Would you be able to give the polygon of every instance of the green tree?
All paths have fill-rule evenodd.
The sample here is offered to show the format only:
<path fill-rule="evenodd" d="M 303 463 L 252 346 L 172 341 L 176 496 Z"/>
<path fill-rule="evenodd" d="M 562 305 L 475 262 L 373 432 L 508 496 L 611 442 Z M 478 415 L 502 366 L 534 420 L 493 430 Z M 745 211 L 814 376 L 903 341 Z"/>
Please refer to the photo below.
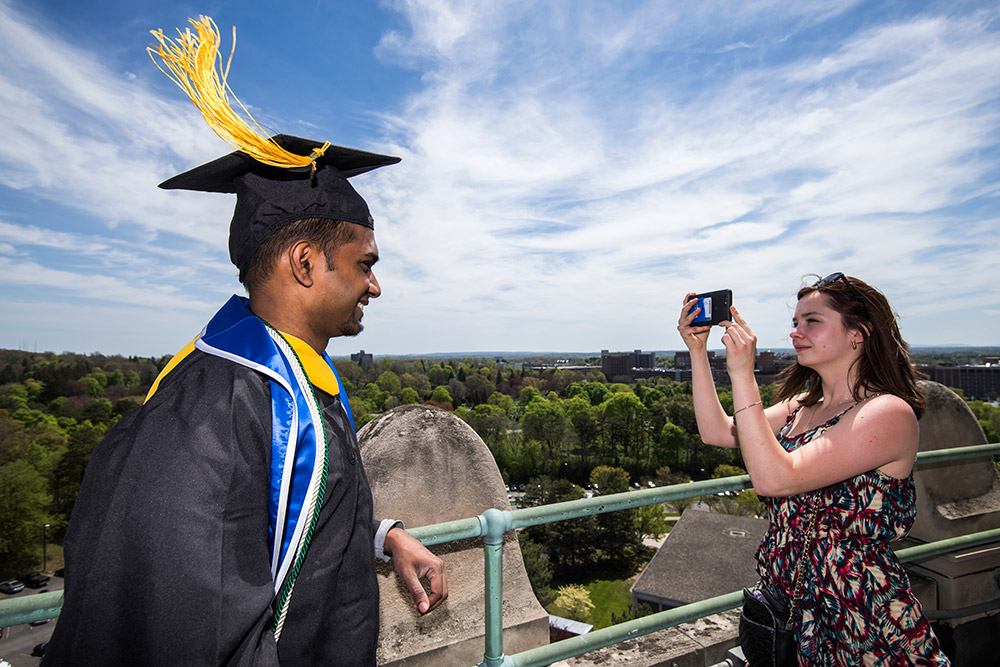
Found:
<path fill-rule="evenodd" d="M 521 425 L 525 438 L 538 440 L 545 444 L 550 456 L 553 450 L 558 450 L 566 435 L 567 425 L 565 414 L 561 406 L 548 400 L 537 398 L 524 407 Z"/>
<path fill-rule="evenodd" d="M 465 417 L 465 421 L 469 424 L 492 450 L 505 438 L 507 426 L 507 417 L 503 410 L 496 406 L 488 404 L 480 404 L 472 408 Z"/>
<path fill-rule="evenodd" d="M 554 615 L 589 624 L 594 605 L 591 600 L 589 591 L 583 585 L 571 584 L 557 588 L 555 601 L 548 607 L 548 611 Z"/>
<path fill-rule="evenodd" d="M 466 400 L 473 405 L 477 405 L 485 403 L 495 391 L 495 385 L 489 378 L 480 373 L 474 373 L 467 376 L 465 383 L 467 390 Z"/>
<path fill-rule="evenodd" d="M 0 465 L 4 465 L 25 457 L 32 443 L 24 425 L 11 417 L 6 409 L 0 409 Z"/>
<path fill-rule="evenodd" d="M 370 420 L 370 406 L 365 400 L 359 397 L 349 396 L 349 402 L 354 423 L 357 429 L 359 429 Z"/>
<path fill-rule="evenodd" d="M 555 600 L 555 594 L 549 586 L 553 575 L 548 556 L 542 551 L 542 546 L 521 533 L 518 538 L 521 554 L 529 581 L 536 598 L 543 607 L 547 606 Z"/>
<path fill-rule="evenodd" d="M 509 468 L 512 481 L 520 482 L 550 472 L 551 460 L 544 456 L 542 444 L 536 440 L 525 439 L 514 443 L 511 448 Z"/>
<path fill-rule="evenodd" d="M 133 396 L 128 396 L 115 401 L 113 408 L 113 414 L 117 416 L 123 416 L 143 405 L 143 401 L 141 398 Z"/>
<path fill-rule="evenodd" d="M 4 409 L 11 413 L 20 409 L 28 409 L 28 391 L 25 385 L 20 383 L 11 383 L 3 386 L 0 390 L 0 409 Z"/>
<path fill-rule="evenodd" d="M 406 372 L 399 377 L 403 388 L 409 388 L 414 390 L 418 395 L 418 399 L 430 395 L 432 388 L 427 375 L 421 372 L 415 373 Z"/>
<path fill-rule="evenodd" d="M 589 399 L 592 406 L 598 406 L 606 400 L 611 392 L 607 385 L 602 382 L 584 382 L 582 383 L 573 383 L 580 386 L 580 391 Z M 567 388 L 567 395 L 573 395 L 568 393 L 570 388 Z"/>
<path fill-rule="evenodd" d="M 41 548 L 42 526 L 50 521 L 44 510 L 49 504 L 49 497 L 46 491 L 44 477 L 26 461 L 19 460 L 0 466 L 0 524 L 3 528 L 0 532 L 0 575 L 5 579 L 28 570 L 41 560 Z"/>
<path fill-rule="evenodd" d="M 766 516 L 766 506 L 752 489 L 746 489 L 737 493 L 726 495 L 718 495 L 705 497 L 712 512 L 744 516 Z M 712 479 L 718 479 L 746 474 L 746 470 L 737 466 L 725 464 L 720 464 L 713 470 Z"/>
<path fill-rule="evenodd" d="M 420 398 L 416 390 L 411 387 L 404 387 L 401 391 L 399 401 L 401 405 L 410 404 L 415 404 L 420 402 Z"/>
<path fill-rule="evenodd" d="M 648 440 L 647 418 L 648 412 L 636 395 L 630 391 L 612 393 L 598 408 L 598 417 L 605 454 L 609 455 L 614 464 L 618 465 L 620 460 L 619 452 L 629 456 L 632 462 L 639 461 L 642 447 Z"/>
<path fill-rule="evenodd" d="M 506 415 L 510 416 L 515 408 L 515 403 L 512 397 L 495 390 L 490 396 L 487 402 L 491 405 L 494 405 L 502 409 Z"/>
<path fill-rule="evenodd" d="M 631 509 L 597 515 L 598 530 L 594 542 L 603 560 L 618 566 L 633 562 L 641 554 L 643 545 L 639 531 L 637 510 Z M 590 482 L 597 488 L 600 495 L 609 495 L 628 491 L 630 478 L 628 472 L 618 467 L 598 466 L 591 471 Z"/>
<path fill-rule="evenodd" d="M 659 486 L 667 486 L 685 484 L 691 481 L 690 476 L 682 472 L 678 473 L 672 472 L 669 467 L 663 466 L 657 470 L 656 477 L 656 484 Z M 683 498 L 663 503 L 666 510 L 674 514 L 680 515 L 686 509 L 697 501 L 697 498 Z"/>
<path fill-rule="evenodd" d="M 737 466 L 725 464 L 719 464 L 714 470 L 712 474 L 712 479 L 719 479 L 747 474 L 745 469 Z"/>
<path fill-rule="evenodd" d="M 654 612 L 648 603 L 640 602 L 639 604 L 630 607 L 625 611 L 620 614 L 612 613 L 611 620 L 612 625 L 623 623 L 650 615 Z"/>
<path fill-rule="evenodd" d="M 116 369 L 106 374 L 107 380 L 107 386 L 117 386 L 124 385 L 124 376 L 120 369 Z"/>
<path fill-rule="evenodd" d="M 104 392 L 104 385 L 97 378 L 92 375 L 88 375 L 79 379 L 80 383 L 85 386 L 91 397 L 96 398 L 101 397 Z"/>
<path fill-rule="evenodd" d="M 533 401 L 537 399 L 541 399 L 541 395 L 537 388 L 529 385 L 524 387 L 521 391 L 517 401 L 517 406 L 523 410 Z"/>
<path fill-rule="evenodd" d="M 386 408 L 386 403 L 391 397 L 390 393 L 381 389 L 378 384 L 373 382 L 366 385 L 362 390 L 360 395 L 373 412 L 383 412 Z"/>
<path fill-rule="evenodd" d="M 82 419 L 89 420 L 94 424 L 108 424 L 113 414 L 113 405 L 107 398 L 96 398 L 85 404 L 81 410 Z"/>
<path fill-rule="evenodd" d="M 435 403 L 449 406 L 449 407 L 453 406 L 453 399 L 447 388 L 443 386 L 437 386 L 433 391 L 430 397 L 430 400 Z"/>
<path fill-rule="evenodd" d="M 449 380 L 447 387 L 449 393 L 452 397 L 452 403 L 456 406 L 465 402 L 468 392 L 465 384 L 456 377 Z"/>
<path fill-rule="evenodd" d="M 393 396 L 399 396 L 402 389 L 401 381 L 398 375 L 390 370 L 388 370 L 381 373 L 376 381 L 379 389 Z"/>
<path fill-rule="evenodd" d="M 644 505 L 637 510 L 638 533 L 642 538 L 649 537 L 653 539 L 658 539 L 667 534 L 669 530 L 664 511 L 664 506 L 660 504 Z"/>
<path fill-rule="evenodd" d="M 68 439 L 66 451 L 61 456 L 52 473 L 49 484 L 51 492 L 53 510 L 67 520 L 71 513 L 91 455 L 107 429 L 103 426 L 82 424 L 74 428 Z"/>
<path fill-rule="evenodd" d="M 653 463 L 658 466 L 673 465 L 679 467 L 682 463 L 682 458 L 685 446 L 689 438 L 688 434 L 680 427 L 668 421 L 664 424 L 656 441 L 653 451 Z"/>
<path fill-rule="evenodd" d="M 34 378 L 28 378 L 23 381 L 27 394 L 27 400 L 29 404 L 37 402 L 40 400 L 45 388 L 44 383 Z"/>
<path fill-rule="evenodd" d="M 1000 442 L 1000 407 L 994 406 L 988 403 L 976 400 L 967 402 L 970 408 L 983 429 L 987 443 L 996 443 Z"/>
<path fill-rule="evenodd" d="M 580 518 L 549 523 L 531 527 L 525 530 L 529 537 L 547 550 L 549 560 L 557 576 L 564 578 L 590 564 L 593 558 L 593 536 L 597 529 L 596 516 L 588 516 Z M 581 488 L 564 479 L 556 479 L 543 475 L 529 480 L 524 486 L 525 490 L 537 495 L 534 504 L 544 505 L 581 499 L 585 495 Z"/>
<path fill-rule="evenodd" d="M 566 416 L 580 445 L 580 452 L 584 465 L 588 465 L 593 447 L 599 438 L 599 430 L 596 410 L 585 394 L 579 394 L 564 401 L 563 406 Z"/>

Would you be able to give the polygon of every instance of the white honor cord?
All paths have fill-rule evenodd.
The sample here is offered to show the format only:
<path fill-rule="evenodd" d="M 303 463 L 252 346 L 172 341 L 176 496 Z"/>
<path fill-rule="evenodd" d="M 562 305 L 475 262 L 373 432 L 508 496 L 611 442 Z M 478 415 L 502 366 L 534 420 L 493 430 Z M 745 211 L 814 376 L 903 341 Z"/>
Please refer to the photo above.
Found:
<path fill-rule="evenodd" d="M 294 552 L 291 556 L 291 562 L 295 563 L 311 538 L 310 527 L 319 502 L 319 494 L 321 486 L 319 477 L 324 474 L 324 468 L 322 464 L 326 457 L 326 436 L 317 400 L 297 354 L 278 331 L 268 325 L 268 331 L 279 348 L 288 359 L 295 359 L 296 363 L 291 365 L 294 376 L 299 385 L 301 392 L 306 398 L 314 429 L 321 437 L 316 437 L 316 446 L 320 447 L 321 441 L 325 451 L 316 458 L 318 464 L 314 466 L 313 474 L 310 484 L 306 507 L 307 511 L 299 516 L 309 517 L 307 524 L 301 531 Z M 279 640 L 288 609 L 297 573 L 296 569 L 291 573 L 292 578 L 286 593 L 280 601 L 274 629 L 275 641 Z"/>

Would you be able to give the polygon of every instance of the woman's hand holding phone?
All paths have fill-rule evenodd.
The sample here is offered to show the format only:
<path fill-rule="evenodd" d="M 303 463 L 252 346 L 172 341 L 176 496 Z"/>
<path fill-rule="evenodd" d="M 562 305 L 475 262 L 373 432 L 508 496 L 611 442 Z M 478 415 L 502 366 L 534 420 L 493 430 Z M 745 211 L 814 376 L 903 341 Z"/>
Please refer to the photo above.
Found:
<path fill-rule="evenodd" d="M 701 309 L 697 307 L 699 301 L 693 292 L 686 295 L 678 323 L 677 329 L 690 352 L 699 352 L 707 348 L 707 341 L 712 327 L 693 325 L 693 320 L 700 314 Z"/>

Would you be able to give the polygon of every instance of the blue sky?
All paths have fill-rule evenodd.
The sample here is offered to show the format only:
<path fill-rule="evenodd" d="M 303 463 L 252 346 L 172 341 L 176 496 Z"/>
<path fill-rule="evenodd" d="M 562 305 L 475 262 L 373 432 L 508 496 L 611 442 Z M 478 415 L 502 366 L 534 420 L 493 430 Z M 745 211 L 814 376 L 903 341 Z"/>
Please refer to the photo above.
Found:
<path fill-rule="evenodd" d="M 715 2 L 548 2 L 213 0 L 199 5 L 147 1 L 0 0 L 0 348 L 152 355 L 170 354 L 193 337 L 231 293 L 243 293 L 225 250 L 232 196 L 158 190 L 159 181 L 229 151 L 179 89 L 154 66 L 145 52 L 151 28 L 172 32 L 200 13 L 215 18 L 227 52 L 236 25 L 236 52 L 228 82 L 266 129 L 397 155 L 403 163 L 352 179 L 375 215 L 383 296 L 366 308 L 365 331 L 356 339 L 334 339 L 328 349 L 335 356 L 362 349 L 379 354 L 483 351 L 676 349 L 678 307 L 685 291 L 730 288 L 763 347 L 786 347 L 794 294 L 808 274 L 849 273 L 882 288 L 899 313 L 903 334 L 913 344 L 1000 345 L 1000 10 L 995 2 L 834 2 L 823 0 Z"/>

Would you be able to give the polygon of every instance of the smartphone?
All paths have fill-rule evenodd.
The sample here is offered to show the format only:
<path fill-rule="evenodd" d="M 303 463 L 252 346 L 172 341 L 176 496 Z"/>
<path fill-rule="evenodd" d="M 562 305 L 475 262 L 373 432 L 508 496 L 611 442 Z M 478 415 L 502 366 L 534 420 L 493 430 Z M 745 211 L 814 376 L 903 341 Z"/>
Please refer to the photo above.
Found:
<path fill-rule="evenodd" d="M 691 326 L 707 326 L 716 325 L 720 322 L 731 318 L 730 310 L 732 303 L 732 291 L 728 289 L 697 294 L 693 297 L 698 302 L 691 309 L 700 308 L 701 310 L 692 321 Z"/>

